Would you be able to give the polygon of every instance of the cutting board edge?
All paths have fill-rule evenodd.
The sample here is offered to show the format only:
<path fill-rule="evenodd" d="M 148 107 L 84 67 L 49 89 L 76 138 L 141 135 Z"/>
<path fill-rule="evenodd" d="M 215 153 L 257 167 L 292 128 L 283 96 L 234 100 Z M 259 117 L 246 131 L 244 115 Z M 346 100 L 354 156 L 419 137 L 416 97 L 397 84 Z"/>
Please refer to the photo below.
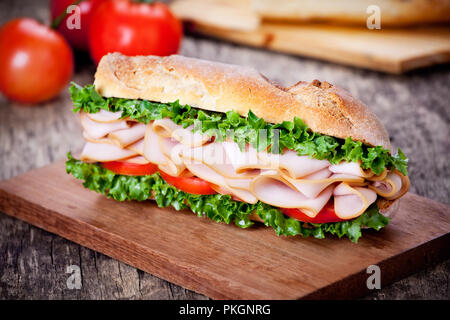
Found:
<path fill-rule="evenodd" d="M 279 45 L 272 45 L 271 36 L 274 36 L 269 32 L 264 32 L 259 30 L 247 31 L 237 31 L 232 35 L 223 35 L 224 32 L 229 30 L 223 29 L 193 21 L 191 22 L 189 31 L 202 35 L 219 39 L 232 43 L 259 49 L 267 49 L 276 52 L 297 56 L 301 56 L 327 62 L 358 68 L 398 75 L 414 70 L 440 64 L 446 64 L 450 63 L 450 51 L 446 50 L 442 50 L 433 54 L 412 56 L 403 59 L 399 59 L 390 57 L 382 57 L 375 55 L 364 55 L 361 53 L 357 54 L 358 59 L 354 59 L 348 56 L 352 52 L 341 51 L 341 54 L 327 55 L 315 53 L 306 50 L 295 50 L 283 47 Z M 261 32 L 251 42 L 247 39 L 252 32 L 254 33 Z"/>
<path fill-rule="evenodd" d="M 381 289 L 397 281 L 407 277 L 428 267 L 436 264 L 450 258 L 450 251 L 446 250 L 450 245 L 450 232 L 436 237 L 417 246 L 409 249 L 395 256 L 392 256 L 376 264 L 380 268 L 381 280 Z M 370 275 L 364 269 L 359 272 L 357 272 L 307 295 L 302 298 L 306 300 L 329 299 L 353 299 L 361 297 L 371 292 L 369 288 L 364 285 Z M 418 255 L 423 258 L 419 260 L 411 258 L 417 256 L 417 249 L 423 254 Z M 402 270 L 394 275 L 392 270 L 393 266 Z M 353 289 L 342 292 L 343 282 L 348 289 L 349 286 Z M 428 261 L 432 261 L 431 265 Z M 415 261 L 415 263 L 410 262 Z"/>
<path fill-rule="evenodd" d="M 235 36 L 231 37 L 226 37 L 219 35 L 215 32 L 210 30 L 208 31 L 200 27 L 196 24 L 196 28 L 190 31 L 197 34 L 218 39 L 234 44 L 246 46 L 257 49 L 268 50 L 275 52 L 291 55 L 297 57 L 304 57 L 330 63 L 334 63 L 356 68 L 361 68 L 374 71 L 390 73 L 398 75 L 415 68 L 410 67 L 411 62 L 406 62 L 394 59 L 379 61 L 376 67 L 372 64 L 365 62 L 359 62 L 359 60 L 348 61 L 351 59 L 341 55 L 336 55 L 333 57 L 325 57 L 319 54 L 303 51 L 301 52 L 267 43 L 258 43 L 247 41 Z M 428 65 L 423 65 L 424 67 Z"/>
<path fill-rule="evenodd" d="M 57 219 L 72 220 L 84 226 L 84 233 L 71 229 L 66 231 L 56 227 L 53 223 L 45 225 L 39 222 L 40 219 L 35 219 L 31 216 L 14 209 L 14 205 L 17 204 L 18 198 L 23 199 L 0 188 L 0 211 L 12 217 L 17 218 L 49 232 L 118 260 L 195 292 L 203 294 L 213 299 L 273 299 L 275 298 L 259 294 L 248 295 L 248 292 L 240 295 L 231 292 L 225 293 L 222 286 L 221 292 L 214 290 L 214 286 L 205 287 L 202 283 L 208 283 L 211 279 L 206 275 L 210 272 L 195 271 L 187 266 L 182 266 L 178 263 L 175 269 L 167 272 L 159 272 L 166 269 L 149 265 L 128 255 L 120 255 L 117 251 L 117 247 L 107 239 L 109 233 L 85 222 L 59 214 L 40 205 L 25 200 L 30 209 L 35 212 L 34 216 L 43 218 L 45 214 L 58 215 Z M 437 263 L 450 257 L 450 253 L 443 249 L 450 246 L 450 232 L 449 232 L 407 250 L 403 254 L 390 257 L 377 264 L 381 270 L 383 287 L 405 277 L 426 267 L 429 260 Z M 364 285 L 368 276 L 364 269 L 310 293 L 293 297 L 284 297 L 288 299 L 347 299 L 360 297 L 371 291 Z M 148 250 L 137 244 L 132 245 L 128 239 L 115 235 L 127 243 L 128 250 L 149 254 Z M 84 234 L 95 231 L 99 241 L 111 245 L 108 247 L 91 241 Z M 423 254 L 423 258 L 413 264 L 409 261 L 415 261 L 408 256 L 417 255 L 413 250 L 420 250 Z M 394 275 L 390 269 L 392 265 L 400 263 L 401 273 Z M 159 253 L 151 252 L 152 256 L 159 256 L 159 260 L 170 260 Z M 190 271 L 188 284 L 180 279 L 187 276 L 186 269 Z M 342 288 L 351 286 L 352 290 L 343 291 Z"/>
<path fill-rule="evenodd" d="M 245 292 L 236 295 L 233 291 L 224 290 L 223 282 L 229 282 L 229 279 L 223 279 L 222 286 L 220 291 L 214 290 L 215 286 L 211 285 L 206 287 L 202 284 L 207 283 L 212 279 L 207 275 L 211 272 L 205 272 L 196 268 L 196 271 L 188 266 L 181 266 L 178 262 L 176 268 L 164 273 L 166 269 L 162 267 L 163 273 L 140 260 L 135 260 L 128 255 L 121 255 L 117 253 L 118 247 L 112 244 L 107 238 L 108 232 L 80 220 L 65 216 L 44 207 L 38 204 L 30 202 L 22 198 L 8 192 L 2 188 L 0 182 L 0 211 L 9 216 L 19 219 L 36 227 L 64 238 L 78 244 L 140 269 L 160 278 L 198 293 L 205 295 L 213 299 L 273 299 L 262 294 Z M 73 221 L 84 226 L 83 232 L 77 232 L 72 229 L 66 230 L 56 227 L 54 223 L 42 225 L 43 217 L 48 217 L 70 221 Z M 126 243 L 129 250 L 148 254 L 149 250 L 139 245 L 133 244 L 128 240 L 118 235 L 113 236 L 119 237 Z M 23 204 L 25 201 L 27 205 L 35 214 L 29 215 L 20 210 L 20 211 L 14 209 L 15 204 L 19 201 Z M 90 232 L 96 232 L 96 238 L 103 242 L 103 244 L 107 244 L 106 248 L 101 245 L 91 241 L 85 234 Z M 195 277 L 189 275 L 190 280 L 188 285 L 182 279 L 186 279 L 187 275 L 184 271 L 188 269 L 191 274 L 195 274 Z M 288 299 L 300 299 L 301 297 L 282 297 Z M 161 253 L 151 252 L 156 256 L 162 257 Z M 240 285 L 237 283 L 229 283 L 229 286 Z M 161 259 L 170 260 L 166 256 Z M 222 278 L 216 274 L 215 278 Z M 171 266 L 168 262 L 166 265 Z"/>

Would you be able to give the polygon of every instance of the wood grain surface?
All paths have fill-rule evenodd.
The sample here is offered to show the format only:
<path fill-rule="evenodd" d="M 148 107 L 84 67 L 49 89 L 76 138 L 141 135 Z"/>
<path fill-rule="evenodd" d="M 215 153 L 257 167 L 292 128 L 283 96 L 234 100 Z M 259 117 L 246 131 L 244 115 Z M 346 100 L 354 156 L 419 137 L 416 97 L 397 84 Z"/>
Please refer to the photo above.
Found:
<path fill-rule="evenodd" d="M 205 38 L 185 37 L 181 51 L 184 55 L 254 67 L 273 80 L 286 86 L 300 80 L 310 81 L 315 79 L 327 80 L 348 90 L 371 107 L 388 129 L 394 147 L 400 147 L 410 157 L 409 174 L 412 182 L 411 191 L 440 202 L 450 204 L 449 194 L 450 186 L 450 143 L 449 136 L 450 66 L 440 66 L 412 72 L 400 76 L 384 74 L 245 47 L 232 45 Z M 8 216 L 0 214 L 0 299 L 205 299 L 206 297 L 189 291 L 118 261 Z M 65 90 L 60 96 L 48 102 L 32 108 L 11 102 L 0 96 L 0 181 L 64 158 L 68 150 L 76 151 L 82 147 L 83 141 L 79 124 L 72 112 L 68 94 Z M 437 265 L 429 263 L 426 269 L 393 284 L 371 292 L 365 299 L 450 299 L 450 259 Z M 0 23 L 19 16 L 33 16 L 45 22 L 48 18 L 48 1 L 6 0 L 0 2 Z M 77 54 L 77 69 L 73 80 L 82 85 L 92 82 L 95 69 L 86 55 Z M 66 267 L 73 264 L 80 266 L 83 277 L 82 290 L 69 290 L 66 285 Z"/>
<path fill-rule="evenodd" d="M 240 44 L 262 47 L 271 50 L 320 59 L 389 73 L 398 74 L 415 69 L 442 63 L 450 63 L 450 27 L 432 27 L 416 28 L 412 30 L 401 30 L 396 29 L 375 31 L 361 28 L 320 25 L 305 25 L 297 26 L 275 23 L 264 23 L 255 31 L 232 31 L 199 24 L 191 24 L 189 30 Z"/>
<path fill-rule="evenodd" d="M 14 178 L 0 182 L 0 210 L 10 215 L 172 282 L 215 299 L 289 299 L 312 298 L 356 298 L 368 291 L 366 268 L 371 265 L 379 265 L 381 272 L 383 286 L 420 268 L 426 263 L 450 258 L 450 207 L 410 193 L 403 197 L 398 211 L 387 228 L 379 232 L 366 231 L 363 238 L 356 245 L 347 239 L 332 237 L 322 240 L 297 237 L 277 237 L 272 230 L 261 225 L 245 230 L 229 225 L 216 223 L 206 218 L 201 219 L 187 210 L 178 212 L 170 208 L 158 208 L 153 201 L 135 202 L 118 202 L 83 188 L 80 181 L 65 173 L 64 162 L 57 162 L 51 165 L 25 173 Z"/>
<path fill-rule="evenodd" d="M 374 70 L 397 74 L 423 67 L 450 61 L 450 26 L 432 26 L 409 28 L 384 28 L 382 23 L 379 30 L 370 30 L 364 25 L 357 27 L 321 24 L 315 23 L 282 23 L 263 21 L 257 26 L 259 17 L 252 9 L 250 0 L 240 1 L 206 0 L 178 0 L 173 3 L 172 8 L 179 17 L 189 22 L 190 30 L 199 33 L 242 44 L 266 48 L 272 50 L 325 60 Z M 217 13 L 213 15 L 205 15 L 204 11 Z"/>

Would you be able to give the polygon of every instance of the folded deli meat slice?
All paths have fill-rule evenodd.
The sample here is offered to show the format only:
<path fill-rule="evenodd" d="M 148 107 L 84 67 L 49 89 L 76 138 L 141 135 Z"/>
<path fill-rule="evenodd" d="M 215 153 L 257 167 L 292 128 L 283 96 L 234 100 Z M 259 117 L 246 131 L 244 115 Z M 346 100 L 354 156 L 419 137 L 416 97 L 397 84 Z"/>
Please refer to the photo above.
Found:
<path fill-rule="evenodd" d="M 195 161 L 200 162 L 206 165 L 221 175 L 227 178 L 232 179 L 243 179 L 251 177 L 255 177 L 260 174 L 260 169 L 246 170 L 241 173 L 237 173 L 226 153 L 223 147 L 223 143 L 219 142 L 213 142 L 200 147 L 192 148 L 186 148 L 182 150 L 182 155 L 184 162 L 191 161 Z"/>
<path fill-rule="evenodd" d="M 264 163 L 268 164 L 272 168 L 278 168 L 292 178 L 300 178 L 321 170 L 330 166 L 330 162 L 327 160 L 320 160 L 314 159 L 308 156 L 298 156 L 296 152 L 291 150 L 287 150 L 282 154 L 270 154 L 266 152 L 262 152 L 258 153 L 259 159 Z"/>
<path fill-rule="evenodd" d="M 191 161 L 186 164 L 187 169 L 196 176 L 215 185 L 216 185 L 225 190 L 227 190 L 226 194 L 227 193 L 231 194 L 240 199 L 248 203 L 255 204 L 257 201 L 256 197 L 252 193 L 247 190 L 240 189 L 238 188 L 234 188 L 228 185 L 225 178 L 207 166 L 201 163 L 195 161 Z"/>
<path fill-rule="evenodd" d="M 173 176 L 179 176 L 186 168 L 180 156 L 184 148 L 188 148 L 187 147 L 175 140 L 171 138 L 167 138 L 159 137 L 158 142 L 159 148 L 166 158 L 167 160 L 166 164 L 159 165 L 162 170 L 169 174 Z"/>
<path fill-rule="evenodd" d="M 402 185 L 402 180 L 400 176 L 394 173 L 389 173 L 384 180 L 380 181 L 375 181 L 368 187 L 373 190 L 378 194 L 384 197 L 388 197 L 393 196 L 396 192 L 400 190 Z"/>
<path fill-rule="evenodd" d="M 245 190 L 250 190 L 253 179 L 249 178 L 245 179 L 235 179 L 225 178 L 226 184 L 230 187 Z"/>
<path fill-rule="evenodd" d="M 252 146 L 248 145 L 244 151 L 240 151 L 238 144 L 234 142 L 226 141 L 223 145 L 226 155 L 237 173 L 242 173 L 248 170 L 257 169 L 273 169 L 278 170 L 292 178 L 298 178 L 306 176 L 321 170 L 330 166 L 330 162 L 326 160 L 320 160 L 314 159 L 308 156 L 298 156 L 296 152 L 291 150 L 287 150 L 282 154 L 271 154 L 265 151 L 261 152 L 257 152 Z"/>
<path fill-rule="evenodd" d="M 226 141 L 222 143 L 226 156 L 229 160 L 234 169 L 236 173 L 242 173 L 248 170 L 258 169 L 262 168 L 266 169 L 270 168 L 268 164 L 269 163 L 265 163 L 258 158 L 258 152 L 251 145 L 247 145 L 245 149 L 241 151 L 237 143 L 233 141 Z"/>
<path fill-rule="evenodd" d="M 221 143 L 217 142 L 206 144 L 202 146 L 191 148 L 185 148 L 182 152 L 182 157 L 186 160 L 184 161 L 194 160 L 198 162 L 204 163 L 210 166 L 228 164 L 230 163 L 227 158 Z"/>
<path fill-rule="evenodd" d="M 119 141 L 112 140 L 108 137 L 104 137 L 95 139 L 89 135 L 86 131 L 83 131 L 83 137 L 87 142 L 98 143 L 116 144 L 117 146 L 122 147 L 118 142 Z"/>
<path fill-rule="evenodd" d="M 120 160 L 132 157 L 138 154 L 134 151 L 130 150 L 121 148 L 113 144 L 101 143 L 95 143 L 87 142 L 84 147 L 81 154 L 81 160 L 85 161 L 96 161 L 103 162 Z"/>
<path fill-rule="evenodd" d="M 103 109 L 100 109 L 100 111 L 96 113 L 89 113 L 87 114 L 90 119 L 97 122 L 109 123 L 110 122 L 122 121 L 121 118 L 122 112 L 113 112 L 107 111 Z"/>
<path fill-rule="evenodd" d="M 145 133 L 146 129 L 146 125 L 141 123 L 135 123 L 129 128 L 116 131 L 112 132 L 108 135 L 109 138 L 116 141 L 123 147 L 125 147 L 143 138 L 144 138 Z"/>
<path fill-rule="evenodd" d="M 86 113 L 82 112 L 81 111 L 80 116 L 81 124 L 84 130 L 90 137 L 94 139 L 98 139 L 104 137 L 110 133 L 118 130 L 125 129 L 129 128 L 129 124 L 124 120 L 116 122 L 106 123 L 102 123 L 96 122 L 92 120 L 88 117 Z"/>
<path fill-rule="evenodd" d="M 167 165 L 168 161 L 167 157 L 163 154 L 159 146 L 159 138 L 157 134 L 153 130 L 152 125 L 148 124 L 146 129 L 144 141 L 144 145 L 143 152 L 146 159 L 155 164 L 162 165 Z"/>
<path fill-rule="evenodd" d="M 200 146 L 210 140 L 210 137 L 204 134 L 197 132 L 192 132 L 193 128 L 192 125 L 186 128 L 184 128 L 180 125 L 175 124 L 172 120 L 168 119 L 161 119 L 153 121 L 153 129 L 160 137 L 164 137 L 166 138 L 170 137 L 187 146 L 191 147 L 195 147 Z"/>
<path fill-rule="evenodd" d="M 386 197 L 387 200 L 393 200 L 397 199 L 401 197 L 408 192 L 408 191 L 410 187 L 410 181 L 408 177 L 403 175 L 399 171 L 395 170 L 392 172 L 394 173 L 401 177 L 402 183 L 402 185 L 400 189 L 393 195 L 389 197 Z"/>
<path fill-rule="evenodd" d="M 144 155 L 144 139 L 142 139 L 138 141 L 128 146 L 127 145 L 127 149 L 131 150 L 142 156 Z"/>
<path fill-rule="evenodd" d="M 133 125 L 129 128 L 116 131 L 109 134 L 105 137 L 95 139 L 90 136 L 86 131 L 83 131 L 83 136 L 86 141 L 94 143 L 105 143 L 114 144 L 118 146 L 118 147 L 127 148 L 133 145 L 138 142 L 143 141 L 145 130 L 145 125 L 137 124 L 139 125 Z M 143 150 L 138 153 L 143 154 Z"/>
<path fill-rule="evenodd" d="M 388 200 L 396 199 L 402 196 L 406 193 L 409 188 L 409 179 L 401 174 L 400 172 L 394 171 L 388 173 L 385 179 L 380 181 L 373 181 L 368 187 L 373 190 L 378 194 Z"/>
<path fill-rule="evenodd" d="M 184 166 L 183 161 L 181 158 L 181 154 L 183 153 L 184 149 L 188 148 L 186 146 L 171 138 L 167 138 L 159 137 L 158 140 L 159 147 L 161 151 L 166 157 L 177 165 Z"/>
<path fill-rule="evenodd" d="M 370 171 L 364 171 L 361 167 L 359 163 L 355 162 L 346 162 L 344 161 L 340 163 L 335 165 L 331 165 L 329 168 L 330 171 L 334 173 L 350 174 L 351 175 L 358 176 L 366 178 L 371 178 L 374 174 Z"/>
<path fill-rule="evenodd" d="M 326 168 L 321 170 L 310 175 L 304 177 L 300 179 L 293 179 L 288 176 L 283 174 L 282 177 L 294 188 L 309 198 L 313 198 L 317 197 L 320 192 L 330 185 L 336 182 L 341 182 L 343 181 L 355 183 L 361 183 L 365 180 L 360 177 L 347 174 L 334 174 Z"/>
<path fill-rule="evenodd" d="M 359 216 L 376 200 L 377 196 L 376 192 L 370 189 L 362 187 L 351 187 L 348 183 L 342 182 L 335 188 L 333 192 L 334 200 L 334 206 L 336 214 L 339 218 L 344 219 L 350 219 L 355 218 Z"/>
<path fill-rule="evenodd" d="M 326 188 L 314 198 L 309 198 L 300 192 L 287 185 L 279 176 L 261 175 L 252 181 L 251 192 L 261 201 L 277 207 L 288 208 L 300 208 L 307 215 L 311 217 L 315 217 L 325 205 L 331 197 L 333 190 L 333 185 Z"/>
<path fill-rule="evenodd" d="M 378 175 L 374 175 L 370 177 L 365 178 L 370 181 L 380 181 L 385 179 L 388 173 L 388 171 L 389 170 L 385 169 L 384 170 L 381 174 L 377 176 Z"/>
<path fill-rule="evenodd" d="M 170 146 L 167 146 L 168 142 L 170 142 L 170 137 L 165 143 L 166 147 L 166 152 L 168 151 L 168 155 L 163 152 L 163 151 L 160 139 L 166 139 L 159 137 L 153 129 L 153 125 L 149 124 L 146 129 L 144 141 L 144 147 L 143 154 L 146 159 L 153 163 L 158 165 L 159 169 L 165 172 L 170 175 L 175 176 L 179 176 L 183 172 L 185 168 L 184 164 L 180 163 L 176 164 L 170 157 L 170 151 L 167 150 Z"/>

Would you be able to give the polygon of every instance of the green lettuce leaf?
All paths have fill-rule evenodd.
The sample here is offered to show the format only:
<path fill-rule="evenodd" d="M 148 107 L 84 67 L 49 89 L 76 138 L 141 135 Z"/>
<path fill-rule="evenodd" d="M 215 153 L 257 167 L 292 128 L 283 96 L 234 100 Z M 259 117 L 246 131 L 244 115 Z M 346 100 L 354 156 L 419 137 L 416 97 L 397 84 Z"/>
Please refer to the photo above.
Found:
<path fill-rule="evenodd" d="M 248 143 L 259 150 L 269 149 L 271 153 L 282 153 L 285 148 L 297 151 L 298 155 L 306 155 L 318 159 L 325 159 L 334 164 L 344 161 L 351 162 L 361 161 L 362 168 L 371 170 L 377 175 L 381 174 L 385 168 L 394 168 L 407 176 L 407 166 L 408 160 L 399 148 L 397 155 L 391 155 L 388 150 L 380 146 L 374 147 L 367 146 L 358 141 L 353 141 L 350 137 L 345 140 L 312 132 L 302 120 L 296 117 L 291 121 L 286 121 L 276 124 L 267 123 L 250 111 L 246 117 L 240 116 L 237 112 L 231 111 L 223 113 L 200 110 L 187 105 L 180 105 L 178 101 L 170 103 L 160 103 L 143 100 L 116 98 L 104 98 L 97 93 L 93 85 L 82 87 L 73 83 L 69 89 L 74 105 L 74 112 L 83 111 L 89 113 L 96 113 L 102 109 L 117 112 L 122 112 L 122 117 L 128 117 L 142 123 L 147 123 L 152 120 L 168 118 L 185 128 L 192 125 L 195 131 L 199 131 L 215 137 L 217 141 L 222 141 L 228 137 L 233 138 L 242 149 Z"/>
<path fill-rule="evenodd" d="M 67 154 L 66 171 L 78 179 L 83 180 L 83 186 L 87 188 L 119 201 L 131 200 L 142 201 L 148 200 L 152 196 L 159 207 L 166 207 L 171 206 L 177 210 L 189 209 L 200 217 L 205 216 L 217 222 L 233 223 L 242 228 L 247 228 L 253 224 L 249 217 L 254 212 L 263 220 L 265 225 L 273 228 L 277 235 L 293 236 L 298 235 L 305 237 L 312 236 L 316 238 L 324 238 L 326 233 L 337 235 L 339 238 L 345 236 L 356 243 L 361 236 L 361 226 L 378 230 L 389 224 L 389 219 L 380 214 L 375 203 L 359 217 L 355 219 L 343 222 L 318 224 L 304 223 L 286 216 L 279 209 L 261 202 L 253 204 L 232 200 L 230 196 L 218 194 L 208 195 L 195 195 L 184 192 L 166 183 L 158 173 L 145 176 L 128 176 L 115 174 L 96 163 L 85 163 L 72 157 L 71 153 Z"/>

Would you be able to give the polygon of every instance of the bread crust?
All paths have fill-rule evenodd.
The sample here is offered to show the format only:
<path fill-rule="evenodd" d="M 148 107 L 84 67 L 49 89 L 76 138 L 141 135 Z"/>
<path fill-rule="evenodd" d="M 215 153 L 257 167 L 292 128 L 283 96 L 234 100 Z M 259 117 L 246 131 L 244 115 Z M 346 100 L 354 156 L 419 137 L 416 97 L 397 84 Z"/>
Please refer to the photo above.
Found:
<path fill-rule="evenodd" d="M 398 198 L 393 200 L 388 200 L 381 197 L 378 197 L 376 201 L 377 206 L 381 213 L 386 212 L 398 201 L 402 198 Z"/>
<path fill-rule="evenodd" d="M 115 52 L 103 57 L 99 63 L 94 82 L 95 88 L 102 96 L 135 99 L 142 99 L 166 103 L 178 100 L 182 103 L 206 110 L 221 112 L 233 110 L 243 116 L 247 116 L 249 109 L 267 122 L 278 123 L 285 121 L 292 121 L 295 116 L 301 118 L 313 131 L 343 139 L 348 137 L 372 146 L 380 146 L 391 150 L 388 133 L 373 112 L 360 101 L 354 98 L 346 91 L 328 83 L 315 80 L 310 83 L 301 81 L 288 88 L 275 84 L 252 68 L 225 64 L 175 55 L 165 57 L 145 56 L 127 57 Z"/>

